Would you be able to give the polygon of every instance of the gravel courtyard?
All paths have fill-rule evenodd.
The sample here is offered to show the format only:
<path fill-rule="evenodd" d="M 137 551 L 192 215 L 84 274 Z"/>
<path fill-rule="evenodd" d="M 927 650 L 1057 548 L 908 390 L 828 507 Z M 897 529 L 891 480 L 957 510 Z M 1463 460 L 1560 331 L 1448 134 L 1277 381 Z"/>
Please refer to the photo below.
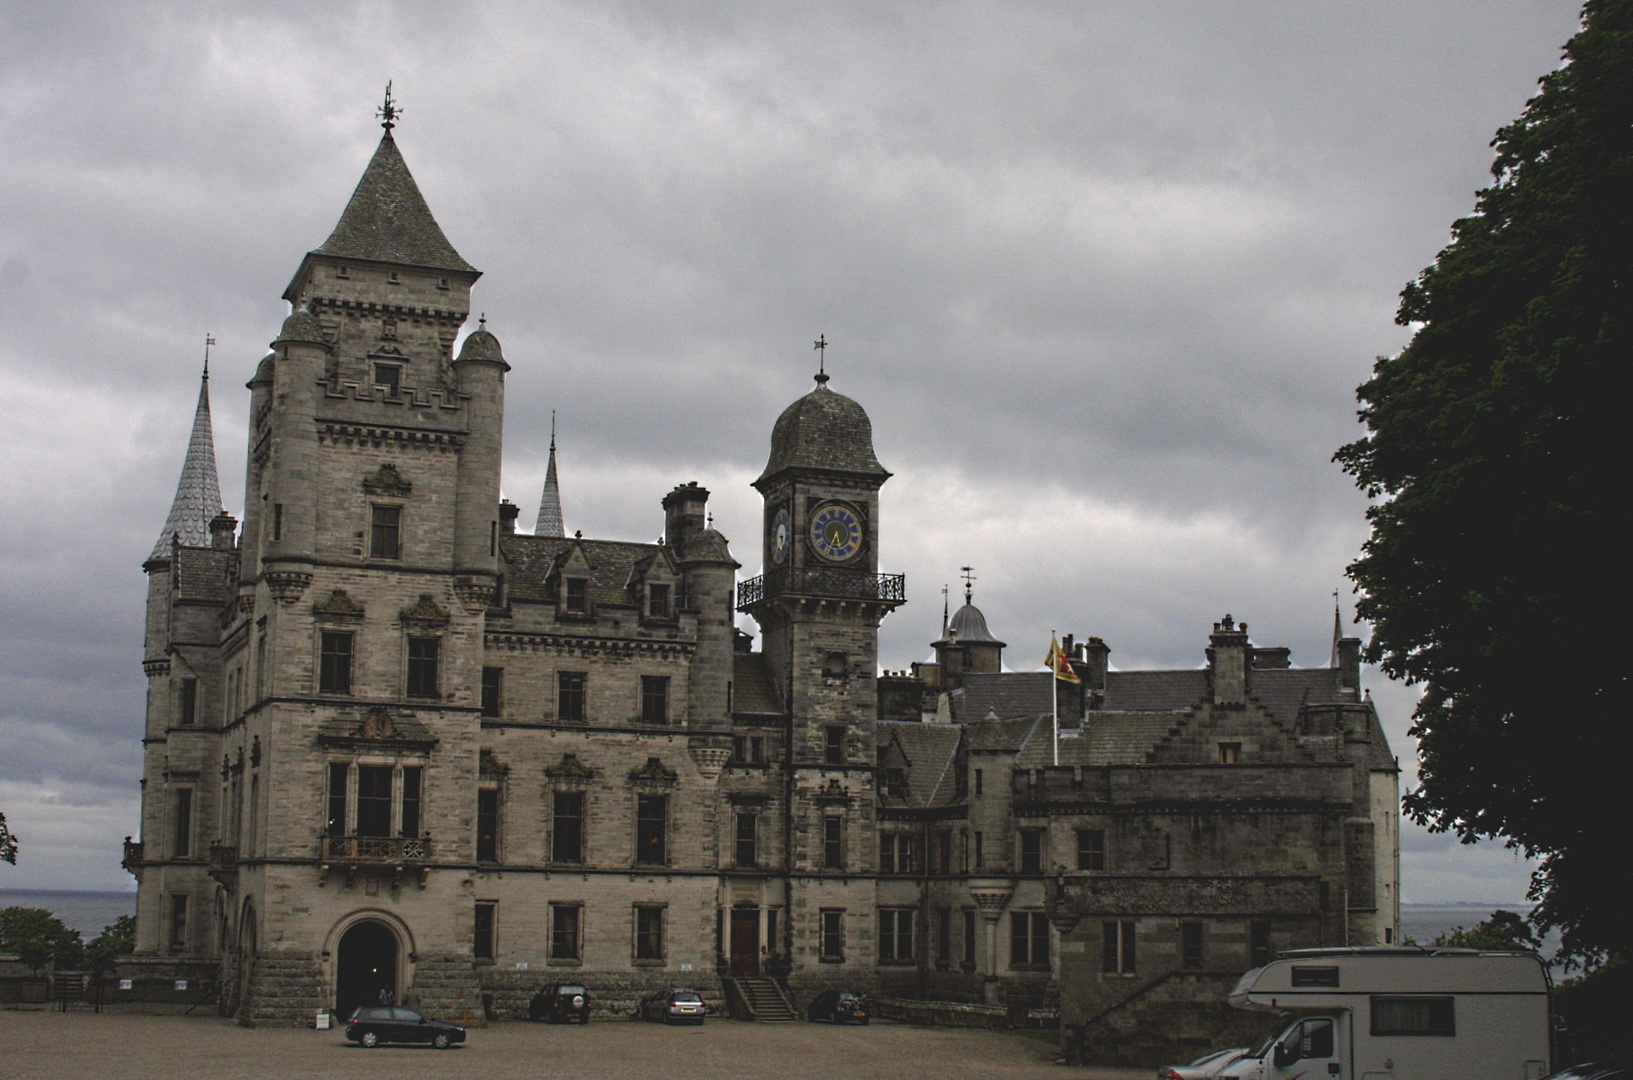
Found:
<path fill-rule="evenodd" d="M 701 1028 L 674 1028 L 631 1022 L 594 1022 L 582 1028 L 507 1022 L 472 1031 L 466 1047 L 440 1052 L 426 1048 L 388 1047 L 366 1050 L 348 1045 L 339 1031 L 241 1028 L 222 1019 L 148 1015 L 0 1011 L 0 1078 L 70 1080 L 299 1077 L 472 1078 L 604 1077 L 610 1080 L 708 1080 L 731 1077 L 777 1080 L 944 1080 L 961 1077 L 1096 1080 L 1145 1080 L 1150 1070 L 1068 1069 L 1054 1064 L 1051 1044 L 1021 1034 L 876 1023 L 864 1028 L 804 1024 L 751 1024 L 719 1019 Z"/>

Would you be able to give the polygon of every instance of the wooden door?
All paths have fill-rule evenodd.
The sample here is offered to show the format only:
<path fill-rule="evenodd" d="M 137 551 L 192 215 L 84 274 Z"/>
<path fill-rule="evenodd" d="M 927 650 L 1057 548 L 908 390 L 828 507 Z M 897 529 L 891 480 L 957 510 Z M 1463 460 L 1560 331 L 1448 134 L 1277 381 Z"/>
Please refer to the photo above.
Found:
<path fill-rule="evenodd" d="M 731 974 L 735 977 L 759 976 L 760 910 L 755 909 L 735 909 L 731 910 L 730 957 Z"/>

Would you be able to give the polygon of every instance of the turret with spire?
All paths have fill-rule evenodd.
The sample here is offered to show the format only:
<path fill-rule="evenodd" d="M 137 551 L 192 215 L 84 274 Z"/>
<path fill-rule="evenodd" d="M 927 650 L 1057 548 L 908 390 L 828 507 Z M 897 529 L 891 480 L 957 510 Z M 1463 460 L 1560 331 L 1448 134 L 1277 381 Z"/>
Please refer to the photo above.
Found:
<path fill-rule="evenodd" d="M 555 414 L 552 410 L 551 423 L 551 434 L 547 470 L 538 514 L 534 531 L 534 536 L 565 537 L 565 531 L 557 474 Z"/>
<path fill-rule="evenodd" d="M 173 542 L 190 547 L 210 547 L 212 542 L 211 522 L 223 512 L 213 438 L 209 393 L 208 348 L 215 341 L 206 337 L 205 361 L 191 432 L 178 484 L 168 516 L 149 558 L 155 560 L 169 558 Z"/>

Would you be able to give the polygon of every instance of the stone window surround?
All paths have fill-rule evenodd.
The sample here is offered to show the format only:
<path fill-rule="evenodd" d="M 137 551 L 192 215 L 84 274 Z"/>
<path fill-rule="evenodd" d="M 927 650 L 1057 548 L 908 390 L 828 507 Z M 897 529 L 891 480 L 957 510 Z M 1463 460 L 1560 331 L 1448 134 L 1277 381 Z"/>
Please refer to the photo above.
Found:
<path fill-rule="evenodd" d="M 366 564 L 390 566 L 402 566 L 405 562 L 406 541 L 409 534 L 409 514 L 406 500 L 400 497 L 371 495 L 366 493 L 362 496 L 365 513 L 365 527 L 359 552 Z M 396 509 L 398 513 L 395 530 L 396 536 L 396 555 L 375 555 L 375 511 L 380 509 Z"/>
<path fill-rule="evenodd" d="M 663 967 L 667 965 L 669 937 L 667 923 L 668 901 L 656 901 L 646 902 L 636 901 L 631 908 L 631 962 L 638 967 Z M 642 912 L 656 912 L 658 949 L 656 956 L 640 956 L 642 946 L 640 921 Z"/>
<path fill-rule="evenodd" d="M 846 909 L 842 907 L 835 908 L 823 908 L 819 910 L 817 951 L 820 963 L 831 964 L 843 964 L 845 960 L 846 936 Z M 829 928 L 829 920 L 833 921 L 834 931 L 830 939 Z M 837 943 L 837 949 L 830 951 L 828 945 Z"/>
<path fill-rule="evenodd" d="M 585 913 L 588 907 L 583 899 L 565 899 L 549 902 L 548 951 L 546 962 L 548 966 L 579 967 L 583 965 L 583 945 L 585 938 Z M 576 924 L 573 929 L 574 939 L 571 943 L 572 956 L 557 955 L 556 945 L 557 912 L 562 909 L 572 909 L 575 913 L 574 920 Z"/>
<path fill-rule="evenodd" d="M 390 754 L 360 753 L 349 755 L 327 755 L 324 760 L 324 822 L 328 822 L 329 778 L 329 768 L 334 765 L 347 765 L 347 782 L 345 819 L 347 835 L 355 835 L 358 810 L 359 769 L 364 766 L 392 768 L 392 801 L 390 815 L 390 835 L 402 836 L 403 814 L 404 768 L 420 768 L 419 815 L 421 827 L 418 831 L 423 837 L 426 819 L 428 752 L 395 752 Z"/>

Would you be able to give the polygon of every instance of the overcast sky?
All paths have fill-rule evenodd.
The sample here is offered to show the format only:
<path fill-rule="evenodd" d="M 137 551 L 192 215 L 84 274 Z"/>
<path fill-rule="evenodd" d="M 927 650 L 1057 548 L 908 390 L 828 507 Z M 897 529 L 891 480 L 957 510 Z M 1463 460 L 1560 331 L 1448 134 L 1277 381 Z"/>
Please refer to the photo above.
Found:
<path fill-rule="evenodd" d="M 896 474 L 883 491 L 882 569 L 906 572 L 910 602 L 884 624 L 881 662 L 892 669 L 925 657 L 940 628 L 942 586 L 973 565 L 977 600 L 1017 670 L 1038 667 L 1051 630 L 1104 637 L 1119 668 L 1200 665 L 1210 624 L 1228 611 L 1303 666 L 1327 662 L 1334 590 L 1366 534 L 1363 499 L 1329 457 L 1358 433 L 1353 388 L 1408 337 L 1392 320 L 1399 289 L 1435 256 L 1488 177 L 1491 135 L 1518 114 L 1577 23 L 1574 0 L 844 4 L 5 4 L 0 10 L 0 803 L 24 845 L 18 868 L 0 866 L 0 888 L 129 888 L 117 844 L 137 827 L 144 682 L 140 664 L 144 559 L 164 523 L 191 422 L 204 335 L 210 332 L 217 447 L 228 509 L 241 514 L 248 379 L 288 310 L 279 297 L 303 255 L 327 237 L 381 134 L 372 114 L 389 77 L 405 110 L 397 140 L 451 243 L 485 274 L 474 295 L 510 359 L 504 488 L 532 527 L 555 409 L 566 526 L 596 537 L 649 540 L 661 532 L 660 498 L 675 482 L 701 481 L 747 575 L 759 572 L 757 476 L 777 412 L 811 387 L 813 338 L 826 334 L 831 385 L 870 412 L 879 459 Z M 1518 900 L 1529 868 L 1498 845 L 1470 848 L 1408 828 L 1401 891 L 1407 902 Z M 1413 690 L 1370 681 L 1404 766 Z"/>

